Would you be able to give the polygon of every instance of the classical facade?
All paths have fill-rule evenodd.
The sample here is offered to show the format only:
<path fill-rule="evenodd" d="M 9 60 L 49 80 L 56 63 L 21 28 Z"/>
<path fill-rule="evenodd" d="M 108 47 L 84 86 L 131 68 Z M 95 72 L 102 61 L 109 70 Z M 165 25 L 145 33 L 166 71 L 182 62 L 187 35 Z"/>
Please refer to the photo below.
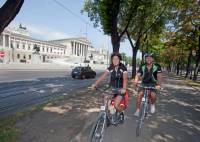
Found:
<path fill-rule="evenodd" d="M 48 60 L 46 59 L 61 58 L 59 57 L 63 58 L 67 56 L 69 56 L 69 54 L 67 51 L 67 46 L 58 44 L 54 44 L 47 41 L 44 41 L 32 38 L 26 34 L 25 29 L 21 29 L 21 31 L 20 32 L 16 31 L 5 30 L 0 36 L 0 51 L 3 52 L 4 52 L 5 56 L 4 57 L 0 57 L 2 62 L 6 63 L 13 62 L 24 62 L 29 63 L 34 62 L 35 58 L 34 59 L 35 53 L 35 47 L 38 47 L 39 49 L 39 54 L 37 55 L 39 58 L 40 62 L 45 62 Z"/>
<path fill-rule="evenodd" d="M 4 31 L 0 36 L 0 52 L 2 52 L 6 55 L 2 57 L 0 57 L 0 62 L 8 63 L 13 62 L 17 63 L 21 62 L 30 63 L 34 63 L 36 59 L 40 62 L 46 62 L 51 59 L 58 58 L 62 58 L 69 59 L 69 61 L 79 62 L 85 62 L 86 60 L 95 63 L 100 63 L 99 60 L 102 63 L 106 63 L 107 56 L 107 52 L 101 48 L 97 49 L 93 48 L 91 42 L 89 41 L 85 38 L 73 38 L 54 40 L 49 41 L 45 41 L 33 38 L 29 36 L 28 31 L 24 28 L 20 26 L 19 28 L 14 29 L 10 29 L 4 30 Z M 39 49 L 37 54 L 36 52 L 36 48 Z"/>
<path fill-rule="evenodd" d="M 88 52 L 92 47 L 91 42 L 89 42 L 86 38 L 82 38 L 83 37 L 79 38 L 73 38 L 63 39 L 48 41 L 51 43 L 63 45 L 68 47 L 69 58 L 73 58 L 75 62 L 84 62 L 88 57 Z"/>
<path fill-rule="evenodd" d="M 108 54 L 106 49 L 102 47 L 98 49 L 94 48 L 91 43 L 91 42 L 86 39 L 86 38 L 81 37 L 79 38 L 70 38 L 66 39 L 54 40 L 50 41 L 51 43 L 55 43 L 64 45 L 68 47 L 68 51 L 70 54 L 70 58 L 71 58 L 76 62 L 84 62 L 86 61 L 90 63 L 98 63 L 103 64 L 107 63 L 107 58 Z"/>

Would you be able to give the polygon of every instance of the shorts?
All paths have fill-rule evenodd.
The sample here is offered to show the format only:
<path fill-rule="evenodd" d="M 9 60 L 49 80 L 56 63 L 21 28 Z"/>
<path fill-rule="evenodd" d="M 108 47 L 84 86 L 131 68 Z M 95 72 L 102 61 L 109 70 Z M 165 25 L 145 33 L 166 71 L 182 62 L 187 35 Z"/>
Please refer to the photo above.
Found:
<path fill-rule="evenodd" d="M 122 96 L 122 101 L 120 102 L 120 106 L 124 107 L 125 109 L 128 105 L 128 91 L 125 91 L 127 92 L 123 95 L 119 95 Z M 114 96 L 114 98 L 118 96 L 116 93 Z M 112 105 L 114 105 L 114 99 L 112 102 Z"/>

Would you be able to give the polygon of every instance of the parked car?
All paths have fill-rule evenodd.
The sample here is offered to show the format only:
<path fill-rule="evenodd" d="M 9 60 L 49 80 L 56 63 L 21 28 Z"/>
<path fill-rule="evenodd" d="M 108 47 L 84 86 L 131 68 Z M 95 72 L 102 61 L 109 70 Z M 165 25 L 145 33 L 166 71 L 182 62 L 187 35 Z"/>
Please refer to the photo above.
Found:
<path fill-rule="evenodd" d="M 72 74 L 72 78 L 77 78 L 81 79 L 90 78 L 95 78 L 96 76 L 96 72 L 91 69 L 91 67 L 87 66 L 88 67 L 77 66 L 79 67 L 75 67 L 72 71 L 71 76 Z"/>

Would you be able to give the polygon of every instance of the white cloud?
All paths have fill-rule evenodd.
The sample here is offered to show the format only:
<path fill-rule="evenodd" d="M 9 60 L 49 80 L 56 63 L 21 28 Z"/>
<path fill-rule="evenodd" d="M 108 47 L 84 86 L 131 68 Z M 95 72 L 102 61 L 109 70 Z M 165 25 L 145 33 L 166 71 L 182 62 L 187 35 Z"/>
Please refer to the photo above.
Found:
<path fill-rule="evenodd" d="M 41 27 L 30 25 L 27 26 L 28 31 L 30 31 L 30 34 L 36 38 L 37 38 L 37 35 L 40 39 L 41 38 L 45 40 L 51 40 L 58 39 L 69 38 L 69 34 L 68 36 L 66 33 L 58 31 L 53 30 L 49 28 L 43 27 Z"/>
<path fill-rule="evenodd" d="M 59 39 L 67 38 L 71 37 L 67 34 L 66 33 L 54 30 L 48 27 L 41 26 L 37 26 L 30 24 L 24 24 L 24 22 L 22 26 L 25 26 L 30 34 L 32 38 L 33 37 L 37 39 L 46 40 L 52 40 Z M 19 24 L 15 22 L 16 23 L 12 23 L 11 26 L 13 27 L 17 27 Z"/>

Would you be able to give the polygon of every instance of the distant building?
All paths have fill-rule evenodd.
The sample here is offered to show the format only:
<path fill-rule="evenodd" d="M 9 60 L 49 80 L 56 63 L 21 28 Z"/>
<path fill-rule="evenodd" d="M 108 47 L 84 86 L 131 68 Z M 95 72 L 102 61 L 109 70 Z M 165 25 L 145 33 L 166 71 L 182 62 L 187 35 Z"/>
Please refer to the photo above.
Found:
<path fill-rule="evenodd" d="M 22 62 L 31 63 L 33 59 L 34 51 L 34 46 L 38 46 L 40 50 L 39 53 L 40 53 L 39 56 L 41 62 L 46 62 L 47 59 L 65 57 L 69 55 L 67 52 L 67 46 L 62 45 L 58 44 L 54 44 L 47 41 L 40 40 L 32 38 L 28 35 L 26 30 L 20 27 L 16 30 L 12 30 L 12 31 L 9 29 L 4 31 L 0 36 L 0 51 L 2 51 L 5 53 L 5 57 L 1 58 L 1 59 L 4 63 L 13 62 Z"/>
<path fill-rule="evenodd" d="M 102 48 L 98 49 L 95 49 L 92 45 L 90 41 L 89 41 L 85 38 L 72 38 L 55 40 L 47 41 L 37 39 L 30 37 L 30 36 L 26 28 L 20 25 L 18 28 L 9 28 L 5 30 L 4 31 L 0 36 L 0 52 L 4 52 L 5 56 L 4 57 L 0 57 L 0 62 L 8 63 L 13 62 L 17 63 L 22 62 L 29 63 L 33 63 L 35 59 L 35 47 L 39 48 L 39 54 L 38 54 L 40 62 L 46 62 L 50 59 L 59 58 L 65 58 L 70 60 L 68 61 L 80 62 L 78 63 L 88 61 L 94 63 L 106 63 L 107 55 L 108 55 L 106 50 Z"/>
<path fill-rule="evenodd" d="M 88 60 L 89 58 L 91 62 L 98 64 L 107 64 L 109 59 L 108 58 L 109 54 L 108 56 L 108 52 L 104 47 L 100 47 L 102 48 L 97 49 L 93 47 L 88 51 Z"/>
<path fill-rule="evenodd" d="M 53 43 L 63 45 L 68 47 L 69 58 L 72 58 L 78 61 L 79 62 L 83 62 L 87 59 L 88 55 L 88 51 L 92 48 L 92 46 L 91 42 L 86 39 L 87 38 L 80 38 L 73 38 L 63 39 L 48 41 L 51 43 Z"/>

